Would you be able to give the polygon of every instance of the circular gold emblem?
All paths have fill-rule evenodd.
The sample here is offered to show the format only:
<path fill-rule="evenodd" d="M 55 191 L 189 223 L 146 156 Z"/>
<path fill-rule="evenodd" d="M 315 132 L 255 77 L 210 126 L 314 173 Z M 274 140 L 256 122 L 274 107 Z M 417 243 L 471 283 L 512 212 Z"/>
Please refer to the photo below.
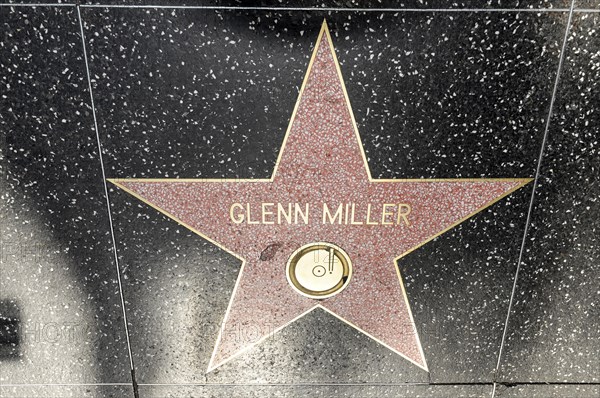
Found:
<path fill-rule="evenodd" d="M 347 286 L 352 274 L 352 267 L 351 262 L 348 256 L 342 249 L 335 245 L 323 242 L 317 242 L 303 246 L 294 252 L 289 258 L 286 269 L 286 274 L 289 284 L 299 293 L 312 299 L 322 299 L 327 298 L 339 293 Z"/>

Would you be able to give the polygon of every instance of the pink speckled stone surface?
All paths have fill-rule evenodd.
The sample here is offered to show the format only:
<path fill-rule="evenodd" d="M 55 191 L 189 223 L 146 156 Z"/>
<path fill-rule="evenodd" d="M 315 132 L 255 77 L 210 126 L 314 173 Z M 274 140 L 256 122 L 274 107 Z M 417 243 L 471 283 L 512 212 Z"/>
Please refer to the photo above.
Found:
<path fill-rule="evenodd" d="M 328 37 L 324 34 L 318 44 L 315 60 L 308 74 L 306 84 L 276 171 L 272 181 L 168 181 L 118 180 L 120 186 L 243 259 L 244 263 L 209 366 L 213 369 L 309 310 L 320 305 L 423 368 L 426 364 L 402 284 L 398 277 L 395 259 L 417 247 L 491 204 L 524 184 L 524 180 L 371 181 L 351 117 Z M 291 253 L 301 246 L 318 241 L 331 242 L 343 248 L 351 258 L 354 274 L 346 289 L 336 296 L 319 301 L 301 296 L 288 285 L 285 273 L 286 263 Z M 371 203 L 374 211 L 372 219 L 381 218 L 378 210 L 383 203 L 410 203 L 410 225 L 341 225 L 321 224 L 321 210 L 324 202 L 333 209 L 340 203 L 356 203 L 356 220 L 365 220 L 366 203 Z M 249 203 L 256 215 L 261 203 L 310 203 L 309 224 L 254 225 L 232 223 L 229 211 L 233 203 Z M 261 254 L 269 245 L 278 249 L 261 259 Z"/>

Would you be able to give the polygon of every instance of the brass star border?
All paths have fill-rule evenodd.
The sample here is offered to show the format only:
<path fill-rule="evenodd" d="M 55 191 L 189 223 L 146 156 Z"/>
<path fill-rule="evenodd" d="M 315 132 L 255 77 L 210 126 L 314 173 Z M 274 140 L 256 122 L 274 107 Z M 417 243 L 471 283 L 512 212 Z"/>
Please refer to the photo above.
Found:
<path fill-rule="evenodd" d="M 273 335 L 291 323 L 317 308 L 322 309 L 376 341 L 424 370 L 428 371 L 427 365 L 399 268 L 396 262 L 403 257 L 444 233 L 532 181 L 531 178 L 456 179 L 373 179 L 371 175 L 358 129 L 348 96 L 327 23 L 323 21 L 289 124 L 271 177 L 267 179 L 224 179 L 220 178 L 212 179 L 107 179 L 107 180 L 188 229 L 242 261 L 241 268 L 227 309 L 217 339 L 207 372 L 211 371 L 245 352 Z M 206 234 L 200 231 L 184 219 L 151 201 L 134 188 L 135 184 L 158 183 L 222 183 L 231 184 L 254 183 L 274 183 L 295 121 L 320 47 L 325 41 L 329 48 L 343 94 L 343 99 L 347 108 L 366 174 L 369 183 L 430 183 L 434 182 L 447 183 L 480 183 L 484 182 L 497 183 L 514 183 L 514 186 L 443 229 L 404 251 L 398 256 L 393 258 L 394 266 L 402 294 L 402 298 L 410 320 L 411 328 L 416 340 L 416 344 L 420 358 L 406 354 L 365 330 L 361 327 L 318 302 L 313 304 L 307 309 L 279 326 L 256 341 L 245 345 L 229 355 L 222 354 L 226 357 L 220 360 L 215 359 L 223 337 L 223 333 L 230 315 L 234 301 L 237 295 L 247 262 L 245 258 Z"/>

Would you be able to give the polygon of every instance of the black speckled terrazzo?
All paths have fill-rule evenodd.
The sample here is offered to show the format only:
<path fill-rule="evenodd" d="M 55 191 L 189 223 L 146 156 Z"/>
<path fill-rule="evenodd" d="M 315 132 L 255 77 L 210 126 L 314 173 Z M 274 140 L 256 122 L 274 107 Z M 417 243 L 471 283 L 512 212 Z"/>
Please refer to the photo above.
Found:
<path fill-rule="evenodd" d="M 524 397 L 531 398 L 588 398 L 600 396 L 600 385 L 536 385 L 526 384 L 524 385 L 501 385 L 496 391 L 495 396 L 499 398 L 511 398 L 516 397 L 520 398 Z"/>
<path fill-rule="evenodd" d="M 0 386 L 0 395 L 3 397 L 38 397 L 61 398 L 94 398 L 98 397 L 107 398 L 120 398 L 133 396 L 131 385 L 63 385 L 51 386 L 17 385 L 19 386 Z"/>
<path fill-rule="evenodd" d="M 600 1 L 596 0 L 575 0 L 575 5 L 577 9 L 600 9 Z"/>
<path fill-rule="evenodd" d="M 0 12 L 1 37 L 0 56 L 0 109 L 2 190 L 1 225 L 0 307 L 3 330 L 0 354 L 0 384 L 82 384 L 130 382 L 130 370 L 116 269 L 114 264 L 104 192 L 93 122 L 76 10 L 72 8 L 15 8 L 1 7 Z M 22 390 L 1 387 L 2 396 L 20 396 Z M 5 341 L 6 332 L 16 336 Z M 67 393 L 57 386 L 55 394 Z"/>
<path fill-rule="evenodd" d="M 237 7 L 250 8 L 254 7 L 277 8 L 331 8 L 354 9 L 445 9 L 462 9 L 466 8 L 477 9 L 546 9 L 569 8 L 569 0 L 463 0 L 459 1 L 453 0 L 406 0 L 402 1 L 386 0 L 261 0 L 249 2 L 242 0 L 204 0 L 200 1 L 180 0 L 157 0 L 150 2 L 139 0 L 87 0 L 82 4 L 99 4 L 103 5 L 116 4 L 145 5 L 149 4 L 156 5 L 172 6 L 217 7 Z"/>
<path fill-rule="evenodd" d="M 477 398 L 489 396 L 489 386 L 464 386 L 460 385 L 454 386 L 442 386 L 420 385 L 409 386 L 361 385 L 333 386 L 329 385 L 313 386 L 292 385 L 286 386 L 272 386 L 250 385 L 240 386 L 230 385 L 210 386 L 177 386 L 173 387 L 157 386 L 140 386 L 140 395 L 149 398 L 178 397 L 203 396 L 219 396 L 237 398 L 258 398 L 267 396 L 277 398 L 300 398 L 308 395 L 319 398 L 340 397 L 348 398 L 353 397 L 369 398 L 382 397 L 421 398 L 444 398 L 458 396 L 462 398 Z"/>
<path fill-rule="evenodd" d="M 506 380 L 531 381 L 600 382 L 600 328 L 590 326 L 598 323 L 600 295 L 598 284 L 600 276 L 600 149 L 600 117 L 597 110 L 600 99 L 600 39 L 596 33 L 600 27 L 600 14 L 578 14 L 574 17 L 553 118 L 553 122 L 544 156 L 523 262 L 501 368 L 501 379 Z"/>
<path fill-rule="evenodd" d="M 311 49 L 322 20 L 322 15 L 289 14 L 289 19 L 282 20 L 277 14 L 262 14 L 259 21 L 255 13 L 201 10 L 84 9 L 90 52 L 90 64 L 97 101 L 98 120 L 102 130 L 107 172 L 108 177 L 186 177 L 267 177 L 271 174 L 308 61 Z M 303 21 L 308 20 L 314 23 L 304 26 Z"/>
<path fill-rule="evenodd" d="M 536 14 L 524 13 L 408 13 L 404 14 L 228 12 L 208 10 L 170 10 L 86 9 L 94 90 L 98 93 L 97 110 L 105 141 L 107 172 L 110 177 L 265 177 L 270 176 L 321 20 L 326 17 L 330 26 L 373 176 L 379 178 L 419 178 L 528 177 L 534 174 L 553 82 L 552 72 L 558 63 L 558 49 L 567 13 Z M 215 148 L 208 153 L 198 148 Z M 158 31 L 160 40 L 152 39 Z"/>
<path fill-rule="evenodd" d="M 413 302 L 413 311 L 417 324 L 421 326 L 425 353 L 429 355 L 430 378 L 433 383 L 460 382 L 466 383 L 487 382 L 493 379 L 505 319 L 518 257 L 522 231 L 524 227 L 530 190 L 524 190 L 497 204 L 399 261 L 398 264 L 406 282 L 407 294 Z"/>
<path fill-rule="evenodd" d="M 569 26 L 569 0 L 421 1 L 263 1 L 250 3 L 234 0 L 83 0 L 79 11 L 74 2 L 57 0 L 39 8 L 28 5 L 0 7 L 0 397 L 391 397 L 594 398 L 600 395 L 600 285 L 600 205 L 600 118 L 600 17 L 598 0 L 576 0 Z M 323 18 L 328 24 L 373 178 L 535 178 L 567 28 L 569 31 L 528 226 L 531 183 L 397 261 L 429 371 L 425 371 L 320 308 L 209 373 L 207 367 L 242 263 L 238 259 L 120 189 L 108 183 L 113 241 L 93 120 L 96 115 L 106 178 L 267 178 L 271 176 Z M 86 73 L 78 10 L 82 19 L 91 81 Z M 128 7 L 150 5 L 197 7 L 191 8 Z M 88 82 L 93 89 L 94 109 L 90 101 Z M 136 370 L 131 375 L 129 350 Z M 120 274 L 114 261 L 115 244 Z"/>

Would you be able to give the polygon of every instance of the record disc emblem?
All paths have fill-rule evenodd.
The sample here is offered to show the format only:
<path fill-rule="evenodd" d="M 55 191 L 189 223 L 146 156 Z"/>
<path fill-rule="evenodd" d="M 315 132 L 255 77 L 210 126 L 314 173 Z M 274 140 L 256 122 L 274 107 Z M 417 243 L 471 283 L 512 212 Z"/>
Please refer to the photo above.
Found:
<path fill-rule="evenodd" d="M 299 293 L 310 298 L 317 299 L 323 299 L 334 296 L 343 290 L 349 283 L 352 273 L 352 267 L 351 262 L 347 254 L 339 247 L 329 243 L 321 242 L 306 245 L 298 249 L 291 255 L 286 268 L 286 274 L 289 284 Z"/>

